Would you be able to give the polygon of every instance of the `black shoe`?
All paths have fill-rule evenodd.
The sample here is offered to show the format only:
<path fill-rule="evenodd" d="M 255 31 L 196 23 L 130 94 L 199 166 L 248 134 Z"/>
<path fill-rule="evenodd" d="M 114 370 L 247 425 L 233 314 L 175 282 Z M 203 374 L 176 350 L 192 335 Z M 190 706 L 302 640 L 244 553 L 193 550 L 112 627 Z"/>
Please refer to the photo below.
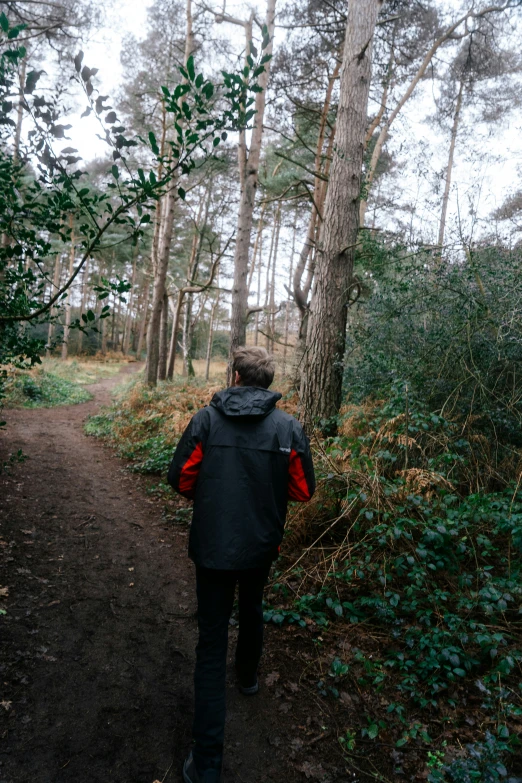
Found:
<path fill-rule="evenodd" d="M 250 696 L 251 695 L 255 695 L 259 690 L 259 683 L 256 675 L 253 681 L 248 682 L 242 681 L 239 668 L 236 662 L 236 672 L 238 679 L 239 683 L 239 687 L 242 694 Z"/>
<path fill-rule="evenodd" d="M 183 777 L 184 783 L 219 783 L 220 779 L 220 771 L 213 769 L 206 770 L 201 776 L 197 771 L 192 752 L 192 750 L 184 763 L 183 768 Z"/>
<path fill-rule="evenodd" d="M 252 686 L 244 686 L 240 683 L 239 685 L 241 693 L 248 696 L 257 694 L 259 690 L 259 684 L 257 678 L 255 682 Z"/>

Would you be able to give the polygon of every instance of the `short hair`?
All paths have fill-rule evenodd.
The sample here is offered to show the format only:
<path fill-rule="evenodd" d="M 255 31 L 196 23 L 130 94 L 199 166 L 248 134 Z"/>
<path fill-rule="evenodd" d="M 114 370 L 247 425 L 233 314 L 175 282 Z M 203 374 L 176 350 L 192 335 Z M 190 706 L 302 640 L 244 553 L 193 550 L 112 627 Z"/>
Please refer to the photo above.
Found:
<path fill-rule="evenodd" d="M 237 371 L 240 377 L 242 385 L 247 386 L 255 386 L 264 388 L 268 388 L 271 384 L 273 380 L 275 372 L 275 362 L 273 358 L 264 348 L 255 346 L 249 347 L 240 347 L 233 352 L 232 357 L 232 369 L 234 373 Z"/>

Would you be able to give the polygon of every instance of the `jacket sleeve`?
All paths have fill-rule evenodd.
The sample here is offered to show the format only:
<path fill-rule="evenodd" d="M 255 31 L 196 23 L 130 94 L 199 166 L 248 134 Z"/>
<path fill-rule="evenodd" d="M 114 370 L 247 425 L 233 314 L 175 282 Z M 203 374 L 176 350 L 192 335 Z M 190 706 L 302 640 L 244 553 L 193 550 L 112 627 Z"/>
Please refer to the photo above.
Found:
<path fill-rule="evenodd" d="M 295 420 L 289 466 L 288 496 L 290 500 L 305 502 L 309 501 L 313 496 L 315 489 L 315 475 L 309 441 L 300 424 Z"/>
<path fill-rule="evenodd" d="M 207 439 L 209 427 L 208 416 L 203 408 L 192 418 L 180 439 L 176 448 L 168 473 L 168 483 L 180 494 L 190 499 L 194 497 L 199 472 L 204 455 L 204 447 Z"/>

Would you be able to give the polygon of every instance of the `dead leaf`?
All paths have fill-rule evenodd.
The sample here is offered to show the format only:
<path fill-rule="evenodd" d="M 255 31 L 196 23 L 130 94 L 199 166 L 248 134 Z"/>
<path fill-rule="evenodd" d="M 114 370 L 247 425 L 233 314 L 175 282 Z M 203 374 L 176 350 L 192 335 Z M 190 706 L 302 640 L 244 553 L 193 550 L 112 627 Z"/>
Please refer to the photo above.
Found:
<path fill-rule="evenodd" d="M 266 676 L 265 681 L 266 685 L 270 687 L 271 686 L 275 684 L 279 679 L 281 675 L 277 672 L 272 672 Z"/>
<path fill-rule="evenodd" d="M 11 709 L 12 705 L 12 701 L 5 700 L 1 700 L 3 701 L 0 701 L 0 706 L 4 708 L 7 712 L 8 711 Z"/>
<path fill-rule="evenodd" d="M 317 765 L 314 765 L 306 760 L 301 766 L 296 769 L 304 773 L 307 779 L 314 778 L 320 779 L 324 777 L 325 772 L 321 764 Z"/>
<path fill-rule="evenodd" d="M 8 597 L 9 593 L 9 588 L 7 587 L 0 587 L 0 598 L 4 597 L 2 598 Z"/>
<path fill-rule="evenodd" d="M 298 692 L 299 688 L 298 684 L 293 682 L 289 682 L 288 681 L 287 686 L 291 691 L 295 693 Z"/>

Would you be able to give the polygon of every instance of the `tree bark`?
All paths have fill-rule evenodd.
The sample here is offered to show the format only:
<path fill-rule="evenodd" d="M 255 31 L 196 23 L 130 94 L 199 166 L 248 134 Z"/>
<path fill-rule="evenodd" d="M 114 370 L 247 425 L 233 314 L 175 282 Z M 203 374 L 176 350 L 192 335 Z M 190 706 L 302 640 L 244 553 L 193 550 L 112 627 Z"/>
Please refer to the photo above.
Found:
<path fill-rule="evenodd" d="M 136 271 L 138 252 L 138 245 L 136 245 L 134 253 L 132 273 L 130 294 L 129 295 L 129 300 L 126 318 L 122 351 L 126 357 L 129 353 L 132 318 L 132 311 L 134 299 L 134 292 L 136 277 Z"/>
<path fill-rule="evenodd" d="M 249 153 L 247 153 L 245 132 L 241 132 L 238 152 L 240 176 L 240 199 L 237 226 L 234 260 L 234 278 L 232 290 L 231 333 L 231 353 L 246 342 L 246 328 L 248 305 L 248 289 L 247 280 L 249 268 L 249 258 L 254 206 L 258 182 L 258 173 L 263 133 L 263 125 L 267 88 L 271 64 L 269 60 L 265 65 L 265 70 L 260 76 L 258 82 L 263 91 L 256 93 L 254 123 Z M 266 26 L 270 40 L 265 53 L 272 54 L 275 23 L 275 12 L 276 0 L 267 0 Z M 246 37 L 246 55 L 250 56 L 250 44 L 252 37 L 252 16 L 249 23 L 245 25 Z M 229 367 L 229 382 L 231 382 L 231 368 Z"/>
<path fill-rule="evenodd" d="M 209 325 L 209 332 L 207 344 L 206 358 L 205 375 L 205 380 L 208 381 L 209 377 L 210 363 L 212 354 L 213 334 L 214 324 L 216 313 L 219 305 L 220 293 L 218 289 L 217 295 L 212 307 Z M 218 285 L 219 287 L 219 280 Z"/>
<path fill-rule="evenodd" d="M 71 312 L 71 288 L 69 288 L 67 292 L 67 297 L 65 303 L 65 318 L 61 356 L 62 360 L 66 361 L 68 354 L 68 347 L 70 334 Z M 73 272 L 75 253 L 75 242 L 74 231 L 72 223 L 72 215 L 69 222 L 72 229 L 71 238 L 71 245 L 69 257 L 69 263 L 68 274 L 70 278 Z"/>
<path fill-rule="evenodd" d="M 335 145 L 325 206 L 322 240 L 318 255 L 315 282 L 310 311 L 301 395 L 304 421 L 308 426 L 320 419 L 322 428 L 327 431 L 341 404 L 342 382 L 347 312 L 359 223 L 359 202 L 371 72 L 372 43 L 377 18 L 383 4 L 382 0 L 361 0 L 348 6 L 345 46 L 340 78 L 340 90 Z"/>
<path fill-rule="evenodd" d="M 55 261 L 53 277 L 53 287 L 51 296 L 59 289 L 60 277 L 60 270 L 61 255 L 59 252 L 56 256 Z M 52 349 L 51 345 L 55 330 L 55 324 L 51 319 L 48 328 L 48 337 L 46 349 L 46 358 L 51 358 Z M 51 318 L 55 313 L 55 308 L 53 307 L 51 311 Z"/>
<path fill-rule="evenodd" d="M 283 378 L 286 377 L 287 349 L 289 328 L 289 312 L 290 300 L 287 298 L 285 309 L 284 332 L 283 362 L 282 371 Z M 293 266 L 295 251 L 295 246 L 297 226 L 298 211 L 296 207 L 293 227 L 291 252 L 290 261 L 289 281 L 287 289 L 290 294 L 293 278 Z"/>
<path fill-rule="evenodd" d="M 17 115 L 15 131 L 13 155 L 13 162 L 15 163 L 19 161 L 20 157 L 20 149 L 21 135 L 23 119 L 24 92 L 27 64 L 27 54 L 22 60 L 19 81 L 19 97 L 17 109 Z"/>
<path fill-rule="evenodd" d="M 85 264 L 83 273 L 82 284 L 81 313 L 84 313 L 86 309 L 88 290 L 88 277 L 89 273 L 90 259 L 88 258 Z M 83 345 L 83 333 L 80 329 L 78 332 L 78 341 L 77 354 L 81 353 Z"/>
<path fill-rule="evenodd" d="M 177 197 L 177 189 L 174 181 L 170 181 L 170 189 L 164 198 L 164 208 L 161 219 L 162 229 L 159 243 L 157 263 L 154 272 L 154 279 L 152 305 L 147 336 L 147 352 L 146 381 L 150 386 L 155 386 L 157 382 L 160 357 L 159 349 L 161 317 L 165 292 L 165 286 L 172 236 L 174 217 L 174 208 Z M 186 23 L 185 56 L 185 64 L 194 50 L 194 42 L 191 4 L 191 0 L 186 1 Z M 168 159 L 170 165 L 173 159 Z"/>
<path fill-rule="evenodd" d="M 149 325 L 147 335 L 147 352 L 146 381 L 150 386 L 155 386 L 157 382 L 160 357 L 160 332 L 166 279 L 171 243 L 174 218 L 174 208 L 177 197 L 174 183 L 171 183 L 171 188 L 165 196 L 161 235 L 153 285 L 153 294 Z"/>
<path fill-rule="evenodd" d="M 164 293 L 161 315 L 160 329 L 159 350 L 158 375 L 158 380 L 162 381 L 166 380 L 168 351 L 168 326 L 169 298 L 166 290 Z"/>
<path fill-rule="evenodd" d="M 173 319 L 170 342 L 167 376 L 168 380 L 173 380 L 175 364 L 177 334 L 179 329 L 179 325 L 181 317 L 181 312 L 184 296 L 184 289 L 179 289 L 176 304 L 173 310 Z"/>
<path fill-rule="evenodd" d="M 457 99 L 452 128 L 447 168 L 446 173 L 444 194 L 443 196 L 438 238 L 439 258 L 442 251 L 446 226 L 447 212 L 450 192 L 455 149 L 462 105 L 464 86 L 464 79 L 461 78 Z"/>
<path fill-rule="evenodd" d="M 145 338 L 149 316 L 150 285 L 151 284 L 146 280 L 146 288 L 142 319 L 141 322 L 136 353 L 136 357 L 139 362 L 141 359 L 141 355 Z"/>
<path fill-rule="evenodd" d="M 270 343 L 267 347 L 269 351 L 273 352 L 274 348 L 275 322 L 275 279 L 278 251 L 281 222 L 281 204 L 279 202 L 276 214 L 275 239 L 272 262 L 269 303 L 270 313 L 267 320 L 267 326 L 270 325 L 267 331 L 270 335 Z"/>

